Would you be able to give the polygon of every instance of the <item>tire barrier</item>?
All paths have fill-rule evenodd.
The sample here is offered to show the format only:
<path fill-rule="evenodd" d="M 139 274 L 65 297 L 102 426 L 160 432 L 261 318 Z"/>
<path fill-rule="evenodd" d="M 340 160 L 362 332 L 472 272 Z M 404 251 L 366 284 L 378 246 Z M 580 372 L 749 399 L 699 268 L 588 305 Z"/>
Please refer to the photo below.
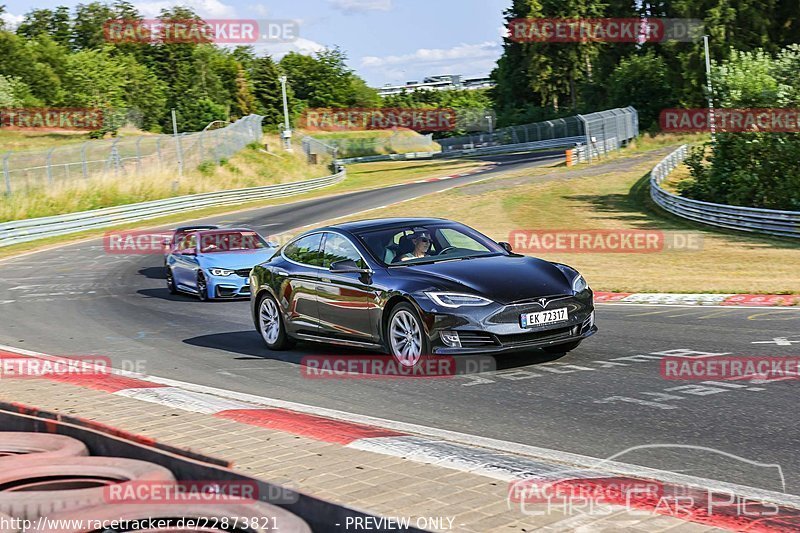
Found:
<path fill-rule="evenodd" d="M 25 455 L 35 454 L 35 458 L 42 459 L 85 456 L 89 454 L 83 442 L 67 436 L 50 434 L 41 434 L 26 432 L 0 432 L 0 465 L 4 459 L 10 459 Z"/>
<path fill-rule="evenodd" d="M 0 431 L 0 533 L 18 533 L 14 525 L 28 520 L 25 531 L 88 533 L 96 530 L 98 523 L 125 522 L 127 531 L 145 531 L 149 533 L 190 531 L 219 532 L 236 530 L 257 533 L 272 531 L 287 533 L 311 533 L 309 526 L 298 516 L 275 505 L 245 497 L 235 497 L 213 493 L 222 483 L 201 483 L 201 489 L 212 491 L 191 494 L 187 501 L 186 490 L 167 467 L 143 460 L 118 457 L 90 456 L 84 443 L 70 436 L 30 432 Z M 163 501 L 152 495 L 169 494 L 175 501 Z M 113 495 L 128 494 L 121 501 Z M 213 498 L 214 502 L 206 503 L 203 496 Z"/>
<path fill-rule="evenodd" d="M 252 477 L 232 469 L 228 461 L 154 440 L 146 435 L 136 434 L 98 422 L 66 414 L 43 410 L 14 402 L 0 401 L 0 437 L 16 432 L 30 432 L 32 440 L 38 436 L 66 436 L 82 442 L 88 449 L 91 459 L 127 458 L 163 467 L 178 481 L 138 482 L 120 482 L 119 477 L 106 480 L 109 497 L 102 505 L 87 505 L 79 509 L 60 509 L 47 516 L 47 522 L 38 529 L 29 527 L 25 533 L 54 530 L 53 517 L 86 520 L 110 509 L 136 531 L 135 517 L 140 511 L 145 515 L 143 527 L 150 525 L 146 518 L 162 517 L 166 510 L 171 516 L 163 519 L 176 519 L 161 524 L 162 529 L 149 528 L 146 532 L 183 531 L 174 527 L 181 525 L 177 519 L 184 518 L 183 526 L 188 526 L 197 513 L 192 506 L 196 501 L 177 498 L 166 502 L 155 493 L 119 494 L 119 488 L 152 486 L 154 490 L 169 488 L 186 489 L 194 484 L 219 492 L 210 500 L 202 499 L 203 520 L 195 525 L 192 531 L 217 531 L 207 527 L 215 521 L 220 526 L 226 526 L 225 513 L 229 515 L 227 532 L 269 531 L 277 525 L 278 531 L 326 533 L 339 533 L 345 529 L 344 524 L 370 521 L 377 524 L 380 516 L 301 492 L 285 484 Z M 9 462 L 35 461 L 33 454 L 29 456 L 0 458 L 0 472 L 7 472 Z M 2 513 L 11 514 L 0 509 L 0 533 L 22 533 L 15 530 L 2 531 L 9 523 L 3 520 Z M 404 533 L 424 533 L 421 529 L 410 525 Z M 63 490 L 52 493 L 55 498 L 64 497 L 68 492 Z M 6 490 L 0 482 L 0 498 Z M 51 463 L 62 460 L 52 458 Z M 18 530 L 24 528 L 16 522 Z M 245 493 L 253 499 L 242 497 Z"/>

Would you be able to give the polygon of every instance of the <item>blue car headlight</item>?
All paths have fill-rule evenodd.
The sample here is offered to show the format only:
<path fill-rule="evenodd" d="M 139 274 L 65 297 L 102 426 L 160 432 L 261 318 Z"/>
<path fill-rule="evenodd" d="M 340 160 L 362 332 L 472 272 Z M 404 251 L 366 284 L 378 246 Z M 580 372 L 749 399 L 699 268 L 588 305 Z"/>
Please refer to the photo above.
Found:
<path fill-rule="evenodd" d="M 232 275 L 235 271 L 233 270 L 213 267 L 209 269 L 209 271 L 213 276 L 226 277 Z"/>

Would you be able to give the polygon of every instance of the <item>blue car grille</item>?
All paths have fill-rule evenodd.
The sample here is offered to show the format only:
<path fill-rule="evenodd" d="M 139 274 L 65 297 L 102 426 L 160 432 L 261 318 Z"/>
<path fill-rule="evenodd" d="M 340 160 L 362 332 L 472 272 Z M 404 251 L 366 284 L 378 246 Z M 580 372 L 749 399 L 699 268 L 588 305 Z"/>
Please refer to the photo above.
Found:
<path fill-rule="evenodd" d="M 249 269 L 240 269 L 235 271 L 235 274 L 240 277 L 249 277 L 251 270 L 251 269 L 247 268 Z"/>

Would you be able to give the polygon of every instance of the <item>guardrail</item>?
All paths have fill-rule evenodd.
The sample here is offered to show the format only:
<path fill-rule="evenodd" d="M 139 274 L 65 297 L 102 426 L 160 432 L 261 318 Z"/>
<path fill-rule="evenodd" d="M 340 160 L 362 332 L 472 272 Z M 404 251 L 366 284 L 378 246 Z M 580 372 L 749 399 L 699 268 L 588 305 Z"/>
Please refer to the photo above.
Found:
<path fill-rule="evenodd" d="M 0 223 L 0 247 L 27 242 L 47 237 L 58 236 L 148 219 L 208 207 L 236 204 L 269 198 L 286 197 L 329 186 L 341 182 L 346 176 L 346 172 L 343 168 L 338 174 L 298 182 L 197 194 L 68 214 Z"/>
<path fill-rule="evenodd" d="M 498 154 L 572 147 L 585 141 L 584 136 L 574 136 L 555 139 L 551 139 L 526 143 L 511 144 L 473 148 L 472 149 L 452 150 L 444 152 L 416 152 L 401 154 L 393 154 L 358 157 L 336 160 L 340 164 L 365 163 L 367 162 L 409 160 L 422 159 L 446 158 L 469 157 L 469 156 Z"/>
<path fill-rule="evenodd" d="M 735 230 L 767 234 L 785 237 L 800 238 L 800 212 L 743 207 L 712 203 L 686 198 L 669 192 L 661 187 L 662 181 L 688 156 L 688 145 L 683 145 L 666 157 L 651 170 L 650 191 L 652 200 L 666 211 L 683 218 L 704 224 Z"/>

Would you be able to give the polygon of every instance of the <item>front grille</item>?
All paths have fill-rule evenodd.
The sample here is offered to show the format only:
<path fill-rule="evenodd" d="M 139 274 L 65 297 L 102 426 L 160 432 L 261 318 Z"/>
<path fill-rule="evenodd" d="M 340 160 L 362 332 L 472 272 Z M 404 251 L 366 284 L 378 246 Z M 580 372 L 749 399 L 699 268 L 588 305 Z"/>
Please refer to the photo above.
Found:
<path fill-rule="evenodd" d="M 249 277 L 251 270 L 251 269 L 247 268 L 249 269 L 243 269 L 235 270 L 235 274 L 240 277 L 245 277 L 245 278 Z"/>
<path fill-rule="evenodd" d="M 567 326 L 543 331 L 504 335 L 497 335 L 498 339 L 502 345 L 508 345 L 521 344 L 535 342 L 546 341 L 552 338 L 570 335 L 574 327 L 575 326 Z"/>
<path fill-rule="evenodd" d="M 564 298 L 559 300 L 554 301 L 544 308 L 537 304 L 529 302 L 507 305 L 487 319 L 489 323 L 498 324 L 506 324 L 510 323 L 519 324 L 521 314 L 549 310 L 566 307 L 570 317 L 581 312 L 584 307 L 578 300 Z"/>
<path fill-rule="evenodd" d="M 467 348 L 477 347 L 494 346 L 498 344 L 494 337 L 490 333 L 474 331 L 458 331 L 459 338 L 462 347 Z"/>

